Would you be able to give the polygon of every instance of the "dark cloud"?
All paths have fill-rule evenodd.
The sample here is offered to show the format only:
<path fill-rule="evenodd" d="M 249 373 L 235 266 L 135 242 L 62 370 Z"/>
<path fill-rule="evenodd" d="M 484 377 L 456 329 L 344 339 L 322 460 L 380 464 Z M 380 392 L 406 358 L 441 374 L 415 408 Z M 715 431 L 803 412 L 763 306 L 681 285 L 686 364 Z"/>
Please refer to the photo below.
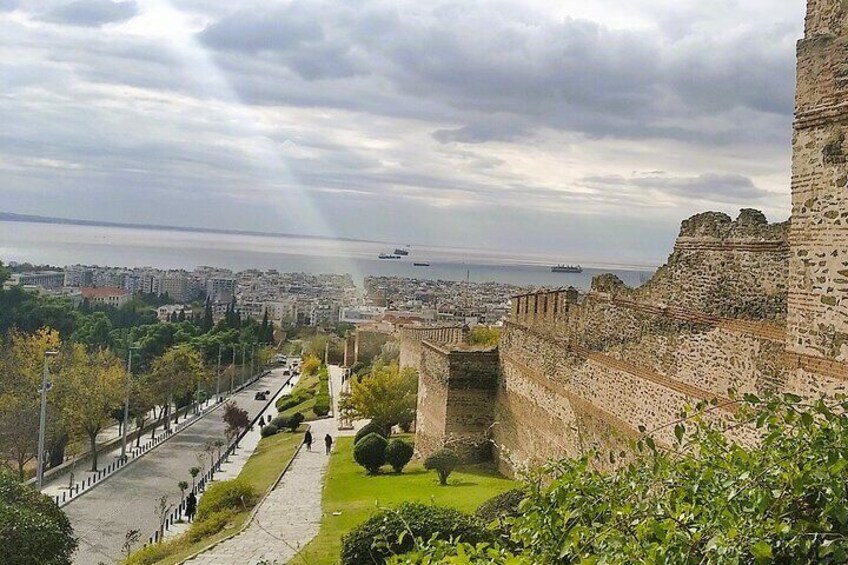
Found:
<path fill-rule="evenodd" d="M 92 27 L 97 27 L 107 24 L 125 21 L 136 16 L 139 10 L 137 2 L 133 0 L 114 1 L 110 0 L 77 0 L 57 5 L 41 14 L 40 19 L 51 22 L 75 26 Z"/>

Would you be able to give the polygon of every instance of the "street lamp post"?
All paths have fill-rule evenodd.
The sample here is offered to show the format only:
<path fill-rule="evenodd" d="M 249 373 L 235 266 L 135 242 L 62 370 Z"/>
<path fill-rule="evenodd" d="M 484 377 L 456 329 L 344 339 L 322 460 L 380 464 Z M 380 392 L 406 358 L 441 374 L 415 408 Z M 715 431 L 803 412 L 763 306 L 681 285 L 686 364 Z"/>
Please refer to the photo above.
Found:
<path fill-rule="evenodd" d="M 123 422 L 122 445 L 120 459 L 122 461 L 126 461 L 127 457 L 126 453 L 127 443 L 127 433 L 129 414 L 130 392 L 130 385 L 132 377 L 132 361 L 133 351 L 138 348 L 130 345 L 128 348 L 127 367 L 128 384 L 124 407 Z"/>
<path fill-rule="evenodd" d="M 47 397 L 47 392 L 50 387 L 48 380 L 48 361 L 49 357 L 58 355 L 58 352 L 52 351 L 45 351 L 44 356 L 42 382 L 40 393 L 40 420 L 38 440 L 37 487 L 39 491 L 42 488 L 45 462 L 44 459 L 45 445 Z"/>
<path fill-rule="evenodd" d="M 233 344 L 233 351 L 231 367 L 230 388 L 229 392 L 231 395 L 234 387 L 234 378 L 235 370 L 234 366 L 236 361 L 236 346 L 237 345 Z"/>
<path fill-rule="evenodd" d="M 245 343 L 243 344 L 242 345 L 242 361 L 241 380 L 241 384 L 244 385 L 245 379 L 244 371 L 246 363 L 246 348 L 247 344 Z"/>
<path fill-rule="evenodd" d="M 221 364 L 222 349 L 222 345 L 223 344 L 219 343 L 218 359 L 217 366 L 217 378 L 216 393 L 216 397 L 215 402 L 218 403 L 220 398 Z"/>
<path fill-rule="evenodd" d="M 251 378 L 255 373 L 254 365 L 255 353 L 255 344 L 251 344 Z"/>

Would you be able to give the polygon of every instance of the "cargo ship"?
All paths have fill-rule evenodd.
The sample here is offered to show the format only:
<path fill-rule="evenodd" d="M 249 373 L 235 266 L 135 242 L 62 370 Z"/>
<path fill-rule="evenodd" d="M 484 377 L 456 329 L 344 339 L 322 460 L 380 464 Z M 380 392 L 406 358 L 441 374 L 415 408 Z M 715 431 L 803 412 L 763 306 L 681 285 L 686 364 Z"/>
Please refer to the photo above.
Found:
<path fill-rule="evenodd" d="M 398 255 L 394 254 L 381 253 L 378 257 L 380 259 L 398 259 L 402 258 Z"/>
<path fill-rule="evenodd" d="M 557 265 L 550 268 L 552 273 L 583 273 L 583 268 L 579 265 Z"/>
<path fill-rule="evenodd" d="M 416 267 L 429 267 L 431 263 L 427 262 L 415 262 L 412 264 Z"/>
<path fill-rule="evenodd" d="M 397 248 L 394 250 L 394 254 L 400 256 L 405 256 L 409 255 L 409 251 L 405 249 Z"/>

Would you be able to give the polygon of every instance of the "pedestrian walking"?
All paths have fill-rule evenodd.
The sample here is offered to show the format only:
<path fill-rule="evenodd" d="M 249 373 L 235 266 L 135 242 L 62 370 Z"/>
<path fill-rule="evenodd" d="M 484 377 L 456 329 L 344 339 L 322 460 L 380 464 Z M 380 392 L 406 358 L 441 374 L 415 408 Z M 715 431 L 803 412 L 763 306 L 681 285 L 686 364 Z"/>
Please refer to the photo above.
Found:
<path fill-rule="evenodd" d="M 332 445 L 333 444 L 333 440 L 329 433 L 327 434 L 326 434 L 324 439 L 325 445 L 325 452 L 328 456 L 330 454 Z"/>
<path fill-rule="evenodd" d="M 194 492 L 190 492 L 186 500 L 185 514 L 189 522 L 192 522 L 193 518 L 196 513 L 197 509 L 197 499 Z"/>
<path fill-rule="evenodd" d="M 304 437 L 304 443 L 308 452 L 311 452 L 311 444 L 312 446 L 313 438 L 311 432 L 307 430 Z"/>

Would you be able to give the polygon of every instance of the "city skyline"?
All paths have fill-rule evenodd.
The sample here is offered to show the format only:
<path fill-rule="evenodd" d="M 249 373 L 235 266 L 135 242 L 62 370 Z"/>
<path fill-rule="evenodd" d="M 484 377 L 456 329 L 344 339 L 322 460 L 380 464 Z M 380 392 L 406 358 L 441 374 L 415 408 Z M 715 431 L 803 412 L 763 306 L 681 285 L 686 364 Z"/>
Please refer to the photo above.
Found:
<path fill-rule="evenodd" d="M 704 209 L 734 213 L 747 205 L 764 210 L 773 222 L 787 218 L 794 42 L 801 33 L 803 3 L 777 6 L 759 0 L 723 2 L 723 9 L 688 1 L 670 8 L 655 0 L 565 7 L 553 2 L 397 3 L 219 3 L 200 1 L 112 2 L 105 0 L 46 2 L 7 0 L 0 3 L 0 25 L 9 55 L 3 63 L 7 93 L 0 111 L 6 129 L 0 136 L 0 191 L 9 212 L 111 221 L 288 233 L 561 253 L 566 256 L 598 255 L 654 264 L 666 256 L 681 220 Z"/>

